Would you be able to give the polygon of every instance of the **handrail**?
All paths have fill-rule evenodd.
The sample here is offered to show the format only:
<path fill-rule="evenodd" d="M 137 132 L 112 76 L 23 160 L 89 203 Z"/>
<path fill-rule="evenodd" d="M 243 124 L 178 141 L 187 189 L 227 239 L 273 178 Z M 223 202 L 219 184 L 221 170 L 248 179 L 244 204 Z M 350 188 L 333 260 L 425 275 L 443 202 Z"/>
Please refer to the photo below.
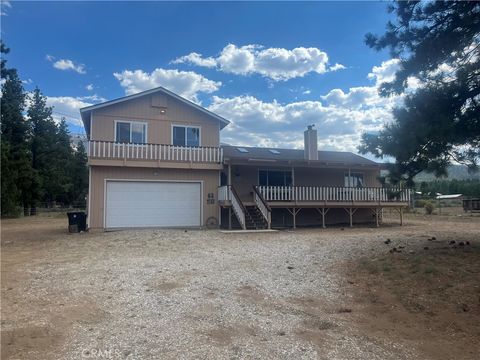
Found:
<path fill-rule="evenodd" d="M 232 207 L 240 223 L 241 226 L 245 231 L 246 227 L 246 222 L 245 218 L 246 210 L 238 195 L 236 191 L 233 187 L 232 185 L 228 185 L 231 195 L 231 199 Z"/>
<path fill-rule="evenodd" d="M 271 225 L 271 209 L 270 207 L 265 200 L 260 192 L 258 191 L 257 186 L 253 186 L 254 192 L 254 200 L 257 207 L 266 221 L 269 229 L 270 229 Z"/>
<path fill-rule="evenodd" d="M 349 187 L 328 187 L 306 186 L 259 186 L 258 189 L 266 201 L 322 201 L 345 202 L 410 202 L 411 194 L 411 189 L 397 188 L 365 187 L 361 188 Z"/>
<path fill-rule="evenodd" d="M 194 147 L 165 144 L 135 143 L 125 143 L 110 141 L 89 140 L 87 144 L 87 156 L 90 158 L 113 159 L 132 160 L 178 161 L 183 162 L 223 163 L 223 149 L 219 147 L 204 146 Z"/>

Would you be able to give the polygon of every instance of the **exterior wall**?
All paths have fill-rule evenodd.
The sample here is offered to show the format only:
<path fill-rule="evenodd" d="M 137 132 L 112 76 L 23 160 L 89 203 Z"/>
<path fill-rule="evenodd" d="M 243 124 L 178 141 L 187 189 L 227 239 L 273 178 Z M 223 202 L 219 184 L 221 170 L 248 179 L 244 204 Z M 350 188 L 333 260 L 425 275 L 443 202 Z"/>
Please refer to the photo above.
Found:
<path fill-rule="evenodd" d="M 294 168 L 294 182 L 295 186 L 344 186 L 344 179 L 345 173 L 348 173 L 348 168 L 343 169 L 323 168 Z M 253 186 L 258 184 L 258 171 L 261 169 L 272 169 L 287 170 L 292 168 L 285 167 L 263 166 L 259 166 L 231 165 L 231 178 L 232 184 L 243 201 L 253 201 Z M 377 187 L 382 186 L 378 180 L 379 170 L 351 168 L 350 172 L 360 172 L 364 174 L 365 187 Z M 229 170 L 225 169 L 225 173 Z"/>
<path fill-rule="evenodd" d="M 89 226 L 93 229 L 100 229 L 104 228 L 104 197 L 105 179 L 116 179 L 120 180 L 125 179 L 152 180 L 182 180 L 203 181 L 203 224 L 210 217 L 214 217 L 218 219 L 219 215 L 217 200 L 217 188 L 219 184 L 219 170 L 168 169 L 138 168 L 119 167 L 90 166 L 91 174 L 91 192 L 89 195 L 90 208 L 89 219 Z M 214 204 L 207 204 L 207 197 L 208 193 L 213 193 L 215 200 Z"/>
<path fill-rule="evenodd" d="M 92 111 L 92 117 L 90 135 L 90 140 L 109 141 L 115 141 L 115 120 L 134 121 L 147 122 L 147 138 L 145 142 L 155 144 L 172 144 L 172 124 L 201 126 L 200 146 L 209 146 L 218 147 L 220 138 L 218 121 L 198 110 L 193 108 L 174 98 L 164 94 L 156 93 L 129 100 Z"/>

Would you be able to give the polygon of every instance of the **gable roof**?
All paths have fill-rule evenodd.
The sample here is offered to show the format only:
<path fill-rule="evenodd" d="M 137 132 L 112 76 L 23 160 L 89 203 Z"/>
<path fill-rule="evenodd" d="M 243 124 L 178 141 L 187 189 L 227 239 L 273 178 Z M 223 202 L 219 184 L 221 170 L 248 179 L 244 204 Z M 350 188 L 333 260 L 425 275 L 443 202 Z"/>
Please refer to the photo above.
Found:
<path fill-rule="evenodd" d="M 182 102 L 187 105 L 192 107 L 214 118 L 220 122 L 220 128 L 222 129 L 231 122 L 222 117 L 212 112 L 201 106 L 196 104 L 191 101 L 186 99 L 163 87 L 158 87 L 131 95 L 126 96 L 112 100 L 82 108 L 80 110 L 82 120 L 87 131 L 89 134 L 89 125 L 91 111 L 123 102 L 138 98 L 144 96 L 159 92 L 172 97 Z"/>
<path fill-rule="evenodd" d="M 304 149 L 289 149 L 273 148 L 251 147 L 238 146 L 222 145 L 224 157 L 226 159 L 250 161 L 259 161 L 264 160 L 268 162 L 276 161 L 281 162 L 306 162 L 310 164 L 315 163 L 319 165 L 351 165 L 377 167 L 382 167 L 382 164 L 365 158 L 350 152 L 330 151 L 318 151 L 318 160 L 306 160 L 304 157 Z M 247 150 L 247 152 L 242 151 L 238 148 Z M 270 150 L 276 150 L 273 152 Z"/>

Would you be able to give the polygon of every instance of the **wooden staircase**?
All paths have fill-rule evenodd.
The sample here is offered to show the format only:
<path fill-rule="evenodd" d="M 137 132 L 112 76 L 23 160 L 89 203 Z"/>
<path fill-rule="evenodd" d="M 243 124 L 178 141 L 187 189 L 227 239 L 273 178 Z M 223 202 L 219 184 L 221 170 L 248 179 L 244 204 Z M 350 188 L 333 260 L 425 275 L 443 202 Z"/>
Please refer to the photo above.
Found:
<path fill-rule="evenodd" d="M 246 206 L 245 209 L 246 209 L 245 218 L 246 225 L 246 229 L 251 230 L 259 230 L 266 229 L 268 228 L 268 224 L 264 217 L 257 206 Z"/>

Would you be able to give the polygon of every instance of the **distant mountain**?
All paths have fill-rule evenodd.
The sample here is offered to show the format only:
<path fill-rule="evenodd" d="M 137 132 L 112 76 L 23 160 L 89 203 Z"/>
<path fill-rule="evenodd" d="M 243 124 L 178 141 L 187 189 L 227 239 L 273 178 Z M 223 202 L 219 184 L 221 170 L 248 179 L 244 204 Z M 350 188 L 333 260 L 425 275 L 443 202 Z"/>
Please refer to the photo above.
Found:
<path fill-rule="evenodd" d="M 468 168 L 463 165 L 452 165 L 448 167 L 448 176 L 446 177 L 437 178 L 434 174 L 423 172 L 419 174 L 414 178 L 415 182 L 426 182 L 438 180 L 453 180 L 453 179 L 457 180 L 480 179 L 480 171 L 473 173 L 469 173 Z"/>

